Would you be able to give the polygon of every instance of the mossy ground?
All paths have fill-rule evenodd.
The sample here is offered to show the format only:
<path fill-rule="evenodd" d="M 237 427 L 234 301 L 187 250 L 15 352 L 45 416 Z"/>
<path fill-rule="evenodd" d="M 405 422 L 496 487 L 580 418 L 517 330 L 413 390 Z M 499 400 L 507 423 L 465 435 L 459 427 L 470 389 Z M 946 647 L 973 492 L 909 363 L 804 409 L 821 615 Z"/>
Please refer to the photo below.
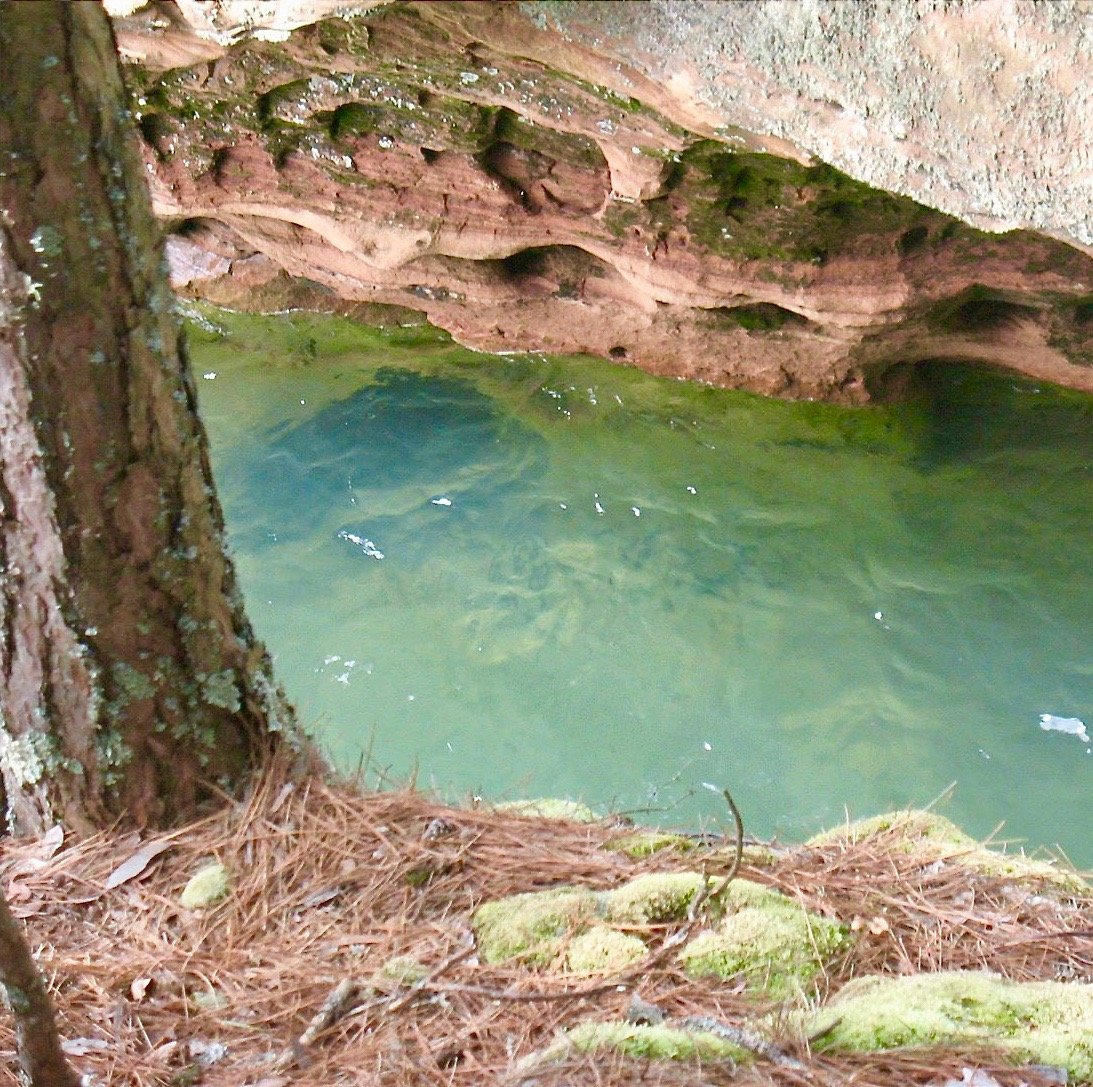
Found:
<path fill-rule="evenodd" d="M 62 1037 L 75 1041 L 73 1062 L 99 1081 L 147 1087 L 186 1083 L 344 1083 L 473 1085 L 534 1079 L 540 1085 L 724 1082 L 745 1075 L 749 1084 L 887 1085 L 935 1085 L 981 1068 L 1005 1087 L 1058 1082 L 1058 1073 L 1028 1067 L 1028 1061 L 1067 1068 L 1074 1081 L 1089 1078 L 1089 986 L 1093 978 L 1087 942 L 1058 936 L 1093 929 L 1093 896 L 1079 878 L 1012 877 L 962 865 L 962 853 L 921 852 L 949 827 L 884 816 L 866 834 L 843 834 L 800 848 L 772 848 L 688 920 L 695 893 L 726 868 L 726 842 L 712 837 L 634 857 L 610 846 L 635 830 L 610 819 L 581 823 L 500 810 L 452 808 L 411 791 L 366 792 L 271 771 L 248 795 L 195 824 L 151 840 L 109 833 L 83 841 L 9 841 L 0 869 L 12 907 L 24 921 L 57 1003 Z M 763 923 L 742 945 L 777 967 L 778 951 L 762 951 L 774 916 L 808 921 L 823 969 L 776 992 L 753 983 L 752 964 L 690 977 L 681 961 L 732 920 L 762 915 Z M 179 893 L 212 856 L 232 874 L 229 893 L 200 911 L 179 907 Z M 502 956 L 489 954 L 488 942 L 522 913 L 523 930 Z M 0 1049 L 10 1053 L 14 1044 L 7 1021 L 0 1023 Z M 625 1021 L 634 1000 L 645 1021 Z M 923 1008 L 908 1029 L 908 1007 Z M 839 947 L 815 936 L 838 933 Z"/>

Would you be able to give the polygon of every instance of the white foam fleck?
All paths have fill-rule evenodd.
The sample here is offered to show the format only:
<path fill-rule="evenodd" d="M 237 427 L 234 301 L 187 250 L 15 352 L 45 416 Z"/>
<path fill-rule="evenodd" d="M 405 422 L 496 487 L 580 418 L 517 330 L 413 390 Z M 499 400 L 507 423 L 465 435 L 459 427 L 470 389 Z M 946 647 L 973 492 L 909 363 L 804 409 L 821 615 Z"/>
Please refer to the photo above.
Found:
<path fill-rule="evenodd" d="M 338 538 L 346 540 L 363 551 L 366 556 L 381 560 L 385 558 L 384 553 L 377 548 L 372 540 L 362 537 L 347 530 L 342 530 L 338 532 Z"/>
<path fill-rule="evenodd" d="M 448 497 L 442 496 L 431 499 L 431 503 L 438 506 L 448 507 L 452 506 L 452 500 Z"/>
<path fill-rule="evenodd" d="M 1040 717 L 1040 726 L 1042 730 L 1053 731 L 1076 736 L 1084 744 L 1090 744 L 1090 736 L 1084 722 L 1080 719 L 1075 717 L 1063 717 L 1044 712 Z"/>

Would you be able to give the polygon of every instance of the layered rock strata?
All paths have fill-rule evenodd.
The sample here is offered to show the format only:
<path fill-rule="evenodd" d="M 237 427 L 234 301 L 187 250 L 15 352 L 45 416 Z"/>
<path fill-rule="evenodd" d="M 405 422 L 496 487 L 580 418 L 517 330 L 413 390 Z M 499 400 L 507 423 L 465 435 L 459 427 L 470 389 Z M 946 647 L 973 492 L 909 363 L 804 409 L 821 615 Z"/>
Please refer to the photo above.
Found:
<path fill-rule="evenodd" d="M 178 9 L 150 8 L 118 22 L 120 45 L 134 61 L 128 70 L 157 212 L 169 223 L 175 281 L 186 290 L 235 304 L 366 302 L 417 310 L 473 348 L 601 354 L 660 373 L 779 395 L 860 402 L 897 384 L 920 360 L 952 358 L 996 365 L 1093 392 L 1093 260 L 1080 249 L 1026 230 L 993 236 L 912 200 L 872 189 L 776 138 L 716 126 L 670 84 L 606 62 L 544 22 L 537 28 L 512 4 L 357 5 L 362 14 L 242 37 L 230 26 L 199 34 Z"/>

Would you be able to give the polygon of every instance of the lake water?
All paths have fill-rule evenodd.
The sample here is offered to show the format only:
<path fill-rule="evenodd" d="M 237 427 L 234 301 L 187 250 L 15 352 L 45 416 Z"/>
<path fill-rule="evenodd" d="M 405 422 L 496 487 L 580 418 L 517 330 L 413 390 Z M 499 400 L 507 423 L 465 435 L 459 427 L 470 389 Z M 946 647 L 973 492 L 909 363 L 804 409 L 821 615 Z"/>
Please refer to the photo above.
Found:
<path fill-rule="evenodd" d="M 1041 714 L 1093 722 L 1093 399 L 965 368 L 935 366 L 912 403 L 864 409 L 786 403 L 671 381 L 590 359 L 475 355 L 422 328 L 378 331 L 319 315 L 243 316 L 208 310 L 209 325 L 191 328 L 191 352 L 222 501 L 249 611 L 301 716 L 341 768 L 368 763 L 457 797 L 570 796 L 667 824 L 692 825 L 721 812 L 702 782 L 732 788 L 751 832 L 795 839 L 845 817 L 927 802 L 957 782 L 941 810 L 980 836 L 1005 819 L 1004 838 L 1060 844 L 1078 864 L 1093 865 L 1093 756 L 1078 724 L 1043 730 Z"/>

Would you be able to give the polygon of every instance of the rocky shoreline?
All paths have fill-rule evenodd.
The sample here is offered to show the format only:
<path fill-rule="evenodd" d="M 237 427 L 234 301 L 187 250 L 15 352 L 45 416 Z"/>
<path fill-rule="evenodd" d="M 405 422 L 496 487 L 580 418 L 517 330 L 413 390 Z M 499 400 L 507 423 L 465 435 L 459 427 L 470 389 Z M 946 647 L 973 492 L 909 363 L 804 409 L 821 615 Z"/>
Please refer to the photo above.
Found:
<path fill-rule="evenodd" d="M 948 358 L 998 366 L 1039 379 L 1093 392 L 1093 257 L 1076 247 L 1028 230 L 991 235 L 935 209 L 868 187 L 774 136 L 712 124 L 647 75 L 621 68 L 613 76 L 566 32 L 534 27 L 508 5 L 410 3 L 255 36 L 221 29 L 218 41 L 144 11 L 117 22 L 156 209 L 168 227 L 175 286 L 225 304 L 252 306 L 287 296 L 413 309 L 472 348 L 597 354 L 658 373 L 781 396 L 858 403 L 899 390 L 918 362 Z"/>

